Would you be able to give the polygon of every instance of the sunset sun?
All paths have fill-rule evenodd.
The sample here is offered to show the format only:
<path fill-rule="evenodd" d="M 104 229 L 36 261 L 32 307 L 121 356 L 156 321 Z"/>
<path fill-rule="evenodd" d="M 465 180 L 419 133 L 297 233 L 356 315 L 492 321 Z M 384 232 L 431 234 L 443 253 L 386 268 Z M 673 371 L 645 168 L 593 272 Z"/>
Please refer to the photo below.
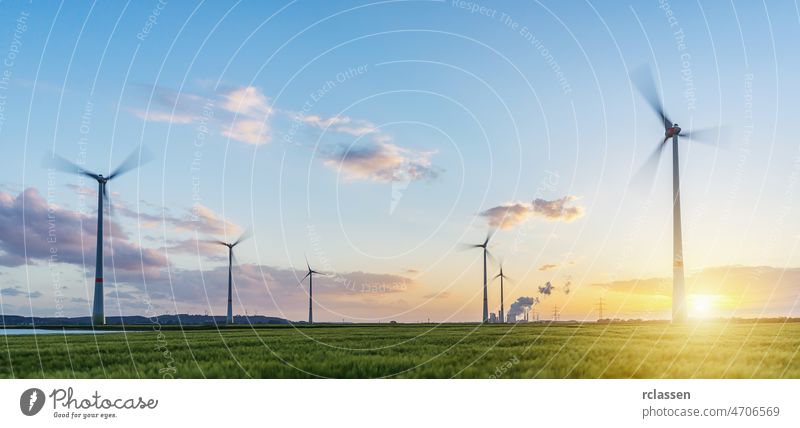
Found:
<path fill-rule="evenodd" d="M 719 296 L 713 295 L 698 294 L 689 296 L 689 307 L 690 315 L 694 318 L 710 318 L 717 315 Z"/>

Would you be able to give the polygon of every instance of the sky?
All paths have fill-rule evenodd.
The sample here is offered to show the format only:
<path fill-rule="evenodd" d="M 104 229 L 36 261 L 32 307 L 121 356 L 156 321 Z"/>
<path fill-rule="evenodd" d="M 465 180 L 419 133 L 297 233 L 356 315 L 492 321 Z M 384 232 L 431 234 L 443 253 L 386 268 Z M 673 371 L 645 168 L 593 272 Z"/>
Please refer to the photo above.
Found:
<path fill-rule="evenodd" d="M 315 321 L 479 321 L 482 302 L 481 251 L 462 247 L 483 241 L 492 228 L 490 279 L 503 263 L 506 312 L 517 298 L 538 298 L 533 317 L 596 320 L 601 297 L 605 317 L 669 319 L 672 268 L 671 152 L 665 151 L 650 192 L 636 186 L 637 171 L 663 137 L 663 127 L 632 84 L 630 74 L 649 66 L 669 115 L 685 129 L 720 128 L 700 141 L 680 140 L 684 254 L 690 317 L 800 316 L 800 196 L 800 133 L 796 42 L 800 37 L 800 12 L 794 2 L 540 2 L 395 1 L 301 2 L 0 2 L 0 145 L 0 309 L 4 315 L 89 316 L 95 264 L 97 183 L 52 169 L 45 160 L 54 154 L 105 175 L 132 153 L 152 153 L 152 161 L 109 182 L 112 211 L 106 218 L 106 314 L 226 313 L 227 250 L 209 240 L 233 241 L 246 232 L 252 236 L 236 248 L 234 312 L 305 320 L 308 302 L 305 261 L 330 276 L 314 278 Z M 500 302 L 498 282 L 489 286 L 489 311 L 497 312 Z"/>

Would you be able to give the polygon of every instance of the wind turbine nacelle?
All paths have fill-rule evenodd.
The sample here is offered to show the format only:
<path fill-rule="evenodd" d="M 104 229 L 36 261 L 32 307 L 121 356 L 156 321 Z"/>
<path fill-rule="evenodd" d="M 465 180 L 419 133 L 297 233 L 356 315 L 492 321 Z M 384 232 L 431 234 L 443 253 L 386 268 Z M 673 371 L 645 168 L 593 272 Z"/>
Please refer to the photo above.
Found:
<path fill-rule="evenodd" d="M 680 134 L 681 130 L 681 129 L 676 123 L 673 127 L 667 128 L 666 132 L 665 134 L 667 138 L 671 138 L 675 136 L 676 135 Z"/>

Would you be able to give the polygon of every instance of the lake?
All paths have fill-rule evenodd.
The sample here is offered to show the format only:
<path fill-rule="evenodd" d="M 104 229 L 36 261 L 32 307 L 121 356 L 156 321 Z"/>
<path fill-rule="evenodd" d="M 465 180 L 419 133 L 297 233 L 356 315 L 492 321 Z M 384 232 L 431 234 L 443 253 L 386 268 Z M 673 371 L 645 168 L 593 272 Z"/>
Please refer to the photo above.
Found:
<path fill-rule="evenodd" d="M 67 329 L 63 330 L 59 329 L 43 329 L 39 328 L 29 329 L 0 328 L 0 335 L 30 335 L 37 334 L 35 335 L 44 334 L 93 334 L 116 333 L 121 333 L 121 330 L 96 330 L 98 331 L 83 329 Z"/>

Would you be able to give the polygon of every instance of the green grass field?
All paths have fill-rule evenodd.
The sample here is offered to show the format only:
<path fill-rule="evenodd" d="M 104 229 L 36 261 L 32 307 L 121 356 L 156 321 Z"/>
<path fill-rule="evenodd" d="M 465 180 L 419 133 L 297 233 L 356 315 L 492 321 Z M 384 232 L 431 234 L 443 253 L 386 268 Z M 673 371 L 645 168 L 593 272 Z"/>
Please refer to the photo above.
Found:
<path fill-rule="evenodd" d="M 369 326 L 259 327 L 241 326 L 220 329 L 155 330 L 150 326 L 143 326 L 144 331 L 126 334 L 74 335 L 0 336 L 0 378 L 159 378 L 166 375 L 177 378 L 290 378 L 315 377 L 362 378 L 389 377 L 428 378 L 644 378 L 800 378 L 800 322 L 785 323 L 712 323 L 674 327 L 666 324 L 504 325 L 377 325 Z"/>

